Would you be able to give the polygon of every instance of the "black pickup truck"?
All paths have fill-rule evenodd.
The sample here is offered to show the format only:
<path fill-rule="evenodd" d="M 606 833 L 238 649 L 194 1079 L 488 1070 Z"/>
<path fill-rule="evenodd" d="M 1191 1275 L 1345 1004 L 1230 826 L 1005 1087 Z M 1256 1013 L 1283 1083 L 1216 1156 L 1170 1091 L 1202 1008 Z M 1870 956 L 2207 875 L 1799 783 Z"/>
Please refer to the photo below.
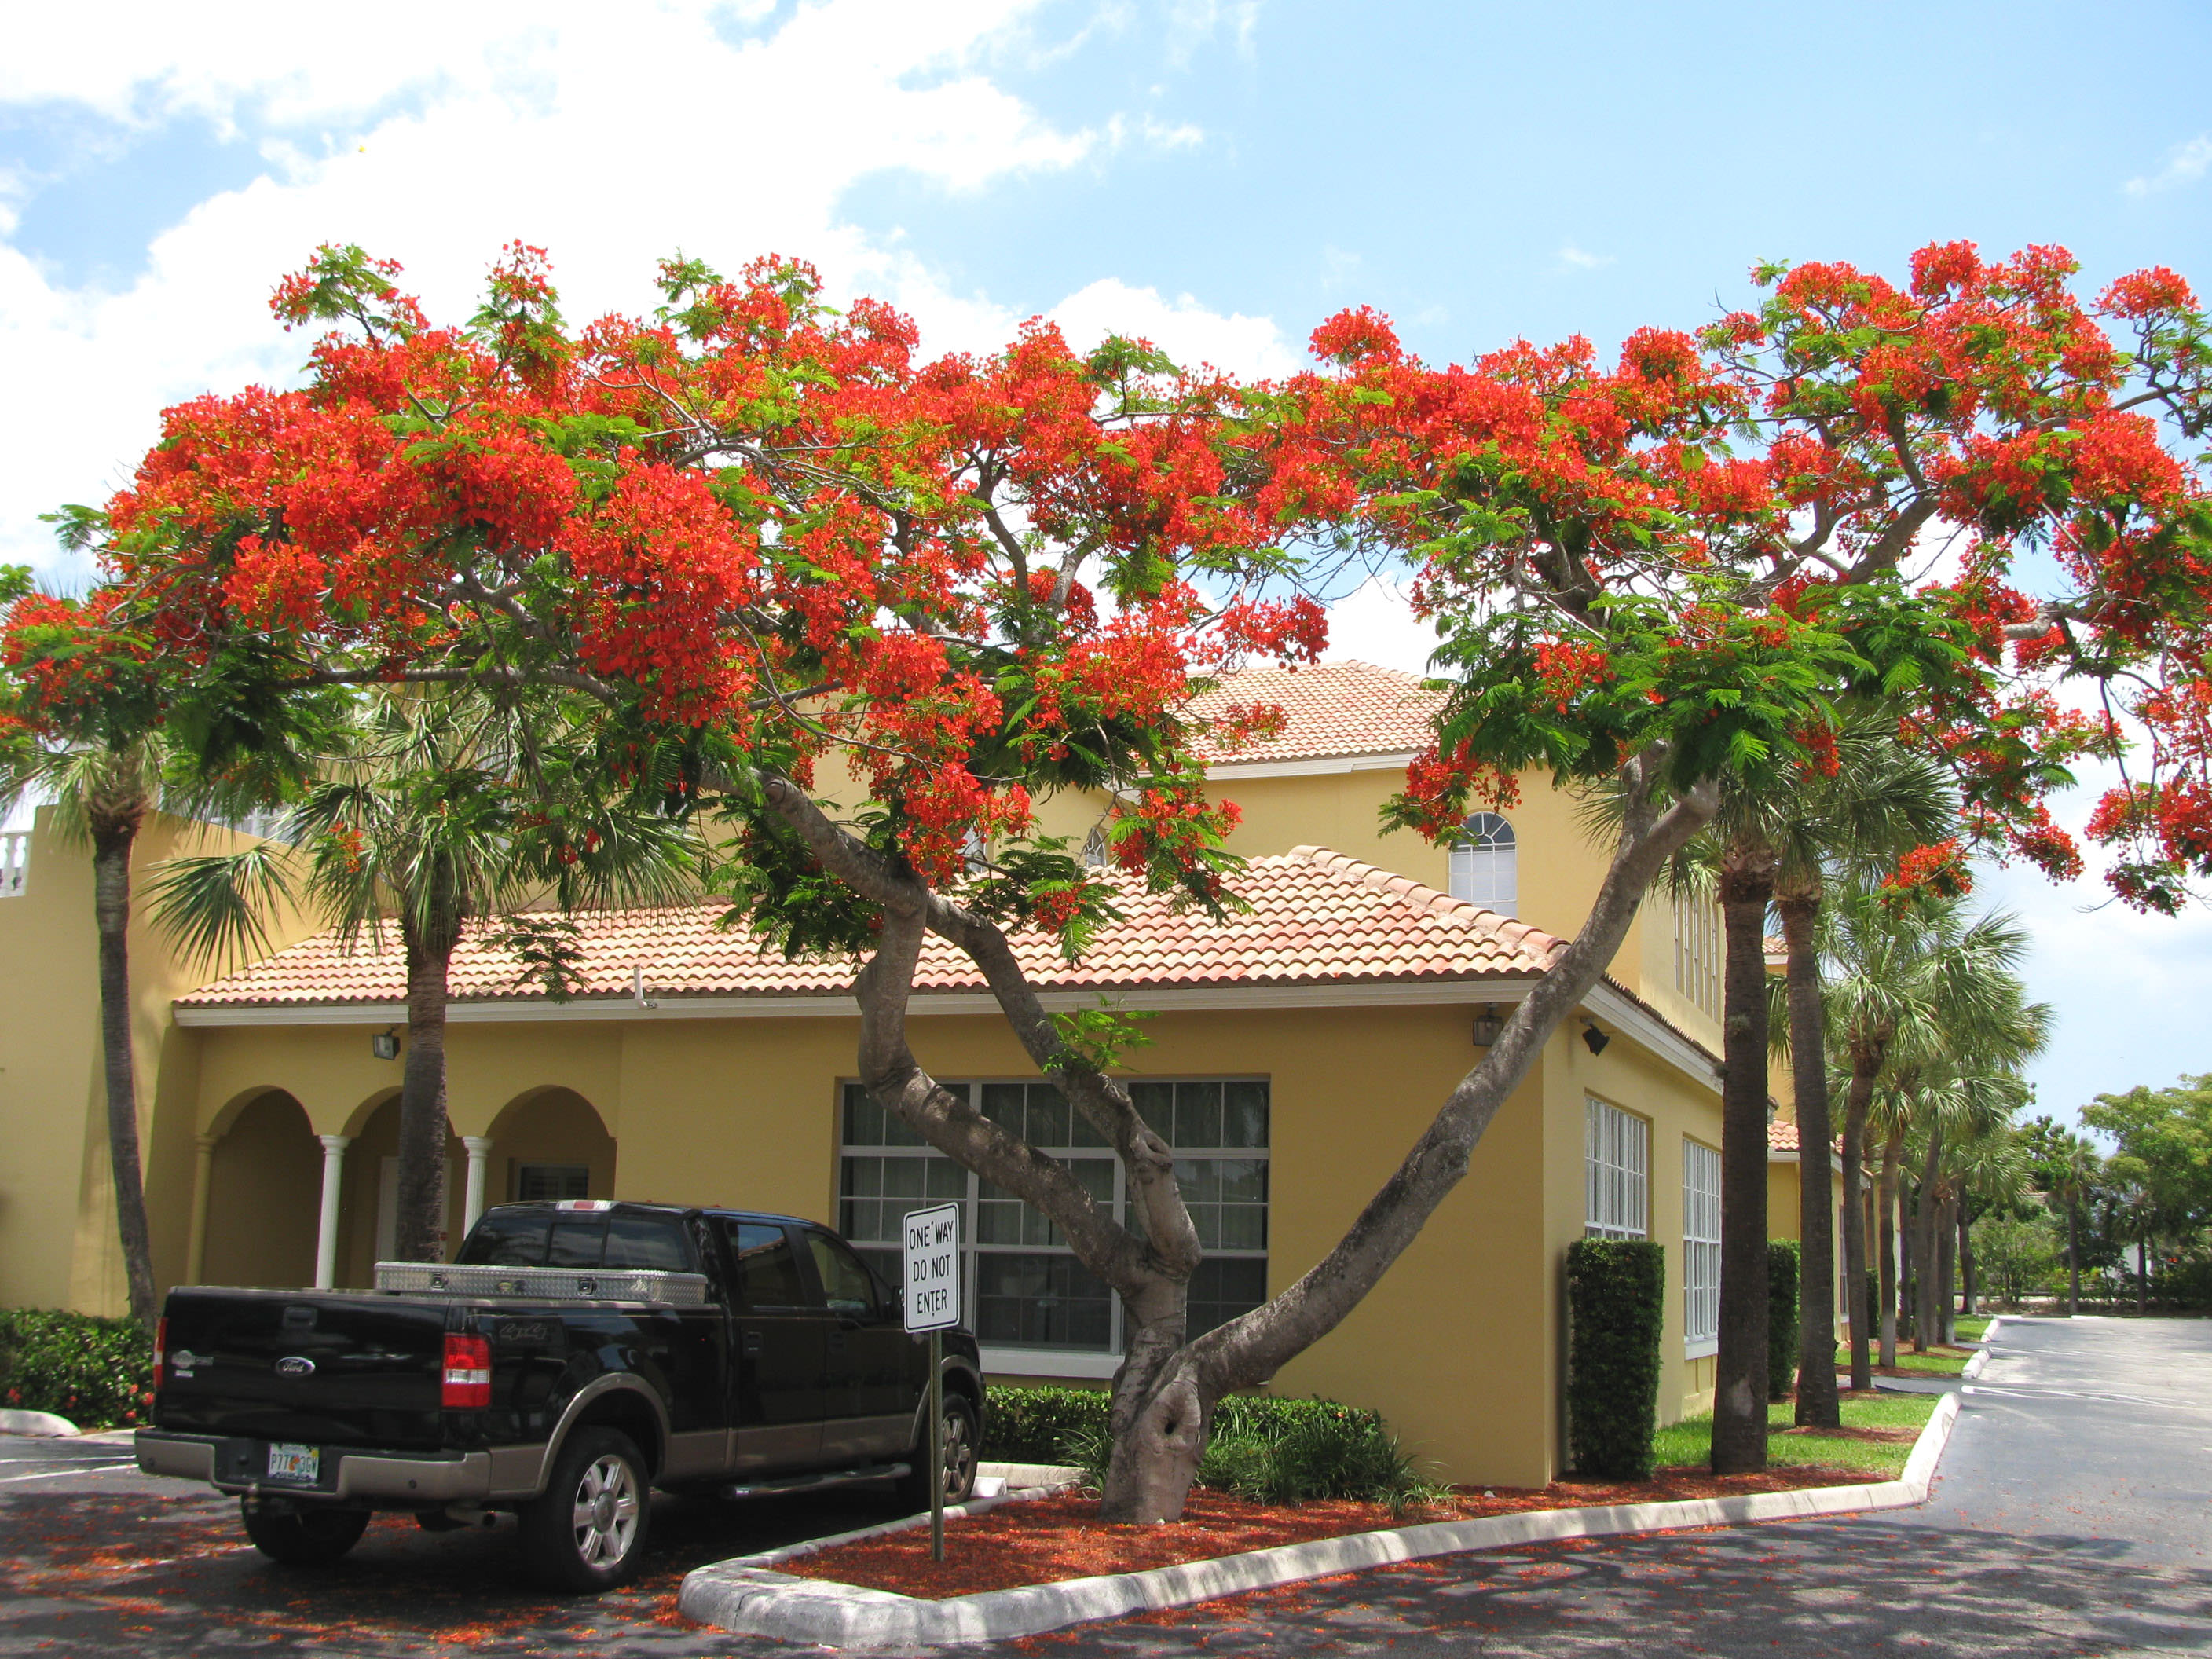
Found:
<path fill-rule="evenodd" d="M 190 1288 L 172 1291 L 157 1331 L 152 1424 L 136 1437 L 138 1465 L 149 1473 L 197 1479 L 241 1497 L 245 1529 L 259 1549 L 283 1563 L 334 1561 L 359 1539 L 373 1510 L 410 1510 L 430 1528 L 490 1523 L 493 1510 L 514 1511 L 530 1565 L 554 1586 L 589 1592 L 619 1584 L 641 1561 L 653 1487 L 744 1494 L 849 1480 L 891 1478 L 916 1507 L 927 1503 L 927 1343 L 906 1334 L 896 1299 L 843 1240 L 817 1224 L 779 1215 L 598 1200 L 505 1205 L 485 1212 L 450 1267 L 380 1263 L 375 1291 Z M 954 1331 L 943 1340 L 943 1434 L 947 1501 L 971 1491 L 986 1397 L 975 1340 Z"/>

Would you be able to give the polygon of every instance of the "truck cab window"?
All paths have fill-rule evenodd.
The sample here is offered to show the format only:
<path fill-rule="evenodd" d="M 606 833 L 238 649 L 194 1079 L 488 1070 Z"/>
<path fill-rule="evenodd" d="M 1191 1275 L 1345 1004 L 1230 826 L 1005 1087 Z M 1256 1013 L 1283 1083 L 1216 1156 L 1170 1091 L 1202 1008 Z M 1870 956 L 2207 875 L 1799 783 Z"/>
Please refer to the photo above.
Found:
<path fill-rule="evenodd" d="M 800 1283 L 796 1258 L 787 1234 L 780 1226 L 738 1222 L 726 1223 L 729 1252 L 738 1279 L 739 1301 L 751 1308 L 793 1308 L 806 1306 L 807 1300 Z"/>
<path fill-rule="evenodd" d="M 560 1268 L 596 1268 L 600 1267 L 606 1231 L 606 1218 L 601 1215 L 585 1216 L 558 1215 L 555 1219 L 545 1258 L 546 1267 Z"/>
<path fill-rule="evenodd" d="M 457 1261 L 463 1265 L 523 1267 L 544 1266 L 551 1215 L 544 1211 L 511 1210 L 490 1212 L 481 1218 L 465 1242 Z"/>
<path fill-rule="evenodd" d="M 880 1315 L 878 1288 L 872 1274 L 846 1247 L 825 1234 L 810 1231 L 806 1237 L 830 1310 L 842 1316 L 872 1322 Z"/>
<path fill-rule="evenodd" d="M 622 1269 L 682 1273 L 696 1271 L 688 1249 L 681 1221 L 665 1216 L 615 1214 L 609 1219 L 602 1267 L 609 1270 Z"/>

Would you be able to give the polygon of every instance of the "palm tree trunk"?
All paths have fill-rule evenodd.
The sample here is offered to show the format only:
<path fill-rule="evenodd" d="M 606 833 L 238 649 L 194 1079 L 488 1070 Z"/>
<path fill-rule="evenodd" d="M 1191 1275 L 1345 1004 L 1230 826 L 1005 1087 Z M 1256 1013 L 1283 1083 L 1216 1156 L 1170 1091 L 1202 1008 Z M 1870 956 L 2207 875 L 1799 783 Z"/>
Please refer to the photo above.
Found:
<path fill-rule="evenodd" d="M 1958 1217 L 1958 1247 L 1963 1291 L 1963 1312 L 1970 1317 L 1978 1313 L 1977 1268 L 1971 1237 L 1971 1222 L 1966 1206 L 1962 1206 Z"/>
<path fill-rule="evenodd" d="M 2137 1240 L 2136 1311 L 2140 1317 L 2147 1312 L 2147 1241 L 2140 1236 Z"/>
<path fill-rule="evenodd" d="M 2081 1279 L 2078 1239 L 2078 1212 L 2076 1205 L 2069 1200 L 2068 1209 L 2069 1317 L 2078 1316 Z"/>
<path fill-rule="evenodd" d="M 458 940 L 458 920 L 439 915 L 428 927 L 402 927 L 406 939 L 408 1044 L 404 1066 L 398 1139 L 398 1188 L 395 1249 L 399 1260 L 441 1262 L 446 1256 L 447 1213 L 446 1149 L 448 1133 L 445 1039 L 450 959 Z"/>
<path fill-rule="evenodd" d="M 1957 1200 L 1946 1197 L 1938 1207 L 1936 1226 L 1937 1238 L 1933 1254 L 1937 1264 L 1935 1287 L 1938 1311 L 1935 1328 L 1936 1340 L 1945 1346 L 1956 1344 L 1954 1285 L 1956 1281 Z"/>
<path fill-rule="evenodd" d="M 1725 937 L 1724 984 L 1721 1281 L 1711 1468 L 1717 1475 L 1758 1471 L 1766 1468 L 1768 1276 L 1766 1191 L 1768 1099 L 1765 925 L 1774 881 L 1771 856 L 1732 847 L 1723 862 L 1720 887 Z"/>
<path fill-rule="evenodd" d="M 1872 1386 L 1869 1358 L 1874 1309 L 1869 1304 L 1866 1285 L 1868 1245 L 1863 1173 L 1866 1132 L 1874 1085 L 1881 1063 L 1881 1055 L 1854 1047 L 1851 1085 L 1846 1104 L 1843 1136 L 1843 1248 L 1845 1267 L 1845 1287 L 1850 1328 L 1851 1389 L 1863 1392 Z"/>
<path fill-rule="evenodd" d="M 1899 1173 L 1904 1137 L 1902 1127 L 1893 1129 L 1886 1143 L 1876 1188 L 1879 1243 L 1878 1273 L 1881 1297 L 1879 1364 L 1885 1368 L 1894 1368 L 1897 1362 L 1898 1267 L 1896 1215 Z"/>
<path fill-rule="evenodd" d="M 1940 1127 L 1932 1127 L 1917 1187 L 1913 1226 L 1912 1258 L 1915 1282 L 1913 1346 L 1915 1352 L 1925 1352 L 1932 1341 L 1938 1340 L 1940 1287 L 1936 1270 L 1939 1201 L 1937 1195 L 1937 1181 L 1942 1137 Z"/>
<path fill-rule="evenodd" d="M 1822 896 L 1818 890 L 1786 893 L 1778 905 L 1787 947 L 1787 986 L 1793 1085 L 1799 1133 L 1800 1262 L 1798 1358 L 1795 1420 L 1799 1425 L 1840 1426 L 1840 1411 L 1834 1360 L 1836 1261 L 1833 1188 L 1830 1176 L 1832 1138 L 1819 963 L 1814 933 Z"/>
<path fill-rule="evenodd" d="M 95 823 L 93 827 L 94 890 L 102 1045 L 110 1162 L 131 1316 L 150 1330 L 156 1314 L 137 1123 L 129 972 L 128 933 L 131 913 L 130 862 L 141 818 L 134 814 L 123 823 Z"/>

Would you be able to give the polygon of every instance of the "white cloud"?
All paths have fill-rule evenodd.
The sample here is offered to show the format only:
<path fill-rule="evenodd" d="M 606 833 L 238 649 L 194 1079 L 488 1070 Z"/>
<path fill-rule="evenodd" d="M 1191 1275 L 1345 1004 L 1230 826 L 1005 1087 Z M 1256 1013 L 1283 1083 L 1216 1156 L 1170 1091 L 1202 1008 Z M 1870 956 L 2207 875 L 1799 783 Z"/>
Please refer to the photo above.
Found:
<path fill-rule="evenodd" d="M 1169 302 L 1154 288 L 1133 288 L 1115 277 L 1096 281 L 1060 303 L 1048 313 L 1077 350 L 1085 349 L 1111 332 L 1149 340 L 1185 368 L 1205 364 L 1247 377 L 1280 376 L 1296 369 L 1297 356 L 1270 319 L 1213 313 L 1187 295 Z"/>
<path fill-rule="evenodd" d="M 1558 258 L 1563 265 L 1579 270 L 1594 270 L 1601 268 L 1615 262 L 1616 256 L 1594 254 L 1584 251 L 1572 244 L 1565 244 L 1559 251 Z"/>
<path fill-rule="evenodd" d="M 1437 642 L 1432 627 L 1413 615 L 1410 584 L 1376 574 L 1329 609 L 1329 641 L 1324 658 L 1330 660 L 1357 659 L 1415 673 L 1427 673 L 1428 658 Z"/>
<path fill-rule="evenodd" d="M 199 392 L 289 378 L 305 353 L 266 313 L 269 290 L 324 240 L 353 241 L 400 262 L 434 317 L 465 316 L 501 243 L 517 239 L 548 248 L 571 319 L 649 307 L 654 260 L 679 248 L 726 270 L 770 250 L 814 259 L 836 294 L 874 293 L 912 312 L 930 349 L 985 349 L 1009 337 L 1014 313 L 949 287 L 894 238 L 873 239 L 840 217 L 839 201 L 855 180 L 896 166 L 958 192 L 1073 166 L 1103 150 L 1102 134 L 1057 126 L 989 77 L 995 46 L 1025 24 L 1036 0 L 819 0 L 757 33 L 741 27 L 763 9 L 647 0 L 618 9 L 554 0 L 525 12 L 462 0 L 393 0 L 368 29 L 346 15 L 250 3 L 202 8 L 51 9 L 16 27 L 0 67 L 0 109 L 32 120 L 94 112 L 159 146 L 167 124 L 188 115 L 251 135 L 263 168 L 252 182 L 200 201 L 152 240 L 142 273 L 120 292 L 71 285 L 9 240 L 33 179 L 0 187 L 0 346 L 18 395 L 0 409 L 0 560 L 52 566 L 56 555 L 36 515 L 64 501 L 100 501 L 120 484 L 155 433 L 161 407 Z M 1176 355 L 1251 372 L 1289 362 L 1272 324 L 1108 282 L 1091 284 L 1060 308 L 1072 327 L 1147 333 Z M 1133 129 L 1146 143 L 1176 148 L 1200 135 L 1146 118 Z"/>
<path fill-rule="evenodd" d="M 2170 149 L 2165 166 L 2155 174 L 2134 178 L 2124 183 L 2124 191 L 2131 196 L 2142 197 L 2195 183 L 2212 167 L 2212 134 L 2202 134 Z"/>

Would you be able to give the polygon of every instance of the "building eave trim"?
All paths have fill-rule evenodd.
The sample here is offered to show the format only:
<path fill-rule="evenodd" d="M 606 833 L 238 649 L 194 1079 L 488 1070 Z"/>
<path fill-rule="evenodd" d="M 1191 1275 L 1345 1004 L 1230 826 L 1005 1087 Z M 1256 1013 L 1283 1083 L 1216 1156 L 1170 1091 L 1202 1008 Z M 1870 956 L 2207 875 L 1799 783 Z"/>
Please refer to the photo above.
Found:
<path fill-rule="evenodd" d="M 1103 994 L 1132 1012 L 1161 1012 L 1328 1007 L 1468 1006 L 1518 1001 L 1534 985 L 1534 979 L 1516 977 L 1372 983 L 1045 990 L 1037 998 L 1048 1011 L 1094 1006 Z M 600 999 L 556 1004 L 538 1000 L 452 1002 L 446 1017 L 452 1024 L 769 1018 L 859 1018 L 847 993 L 657 1000 L 649 992 L 644 1000 Z M 179 1025 L 198 1028 L 289 1026 L 387 1025 L 405 1023 L 405 1004 L 396 1000 L 368 1004 L 303 1004 L 179 1006 L 173 1011 Z M 911 1016 L 969 1016 L 999 1012 L 999 1005 L 989 993 L 917 994 L 908 1006 Z"/>
<path fill-rule="evenodd" d="M 1211 781 L 1318 775 L 1368 771 L 1402 770 L 1416 758 L 1417 750 L 1344 755 L 1270 761 L 1224 762 L 1207 766 L 1206 776 Z"/>

